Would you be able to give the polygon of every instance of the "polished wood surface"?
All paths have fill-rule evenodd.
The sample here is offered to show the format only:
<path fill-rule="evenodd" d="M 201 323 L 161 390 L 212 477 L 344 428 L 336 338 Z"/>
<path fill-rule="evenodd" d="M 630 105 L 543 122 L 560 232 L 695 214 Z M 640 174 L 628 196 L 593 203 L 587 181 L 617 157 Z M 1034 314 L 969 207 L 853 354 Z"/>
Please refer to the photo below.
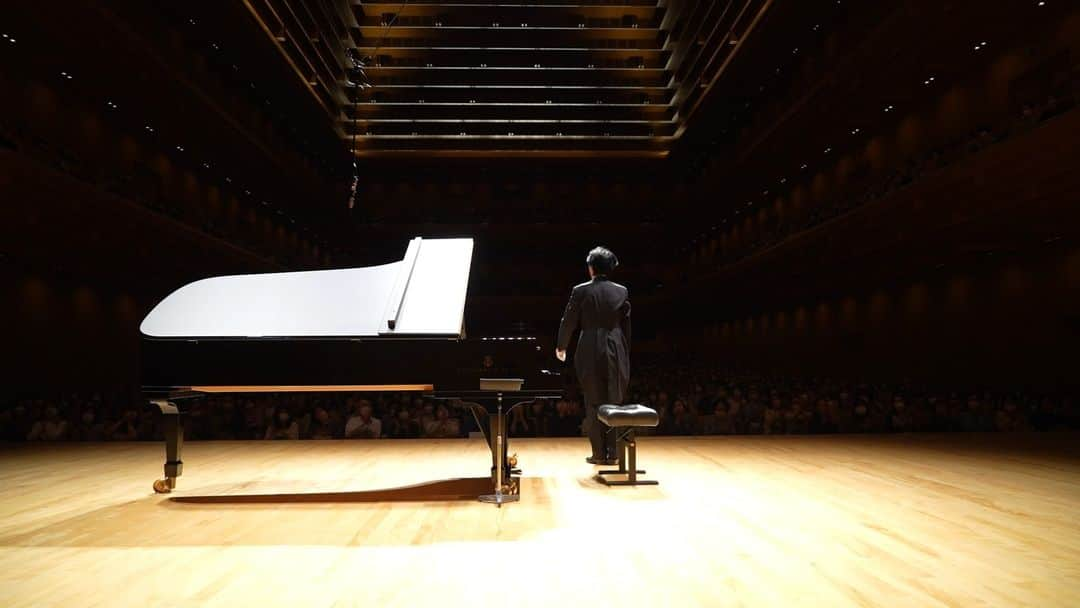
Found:
<path fill-rule="evenodd" d="M 435 387 L 431 384 L 391 384 L 387 385 L 231 385 L 191 386 L 190 390 L 206 393 L 249 393 L 272 392 L 388 392 L 415 391 L 432 391 Z"/>
<path fill-rule="evenodd" d="M 161 475 L 162 447 L 156 443 L 0 447 L 0 605 L 439 606 L 470 605 L 565 606 L 1080 606 L 1080 435 L 976 436 L 645 438 L 639 441 L 640 464 L 660 486 L 606 488 L 592 479 L 584 439 L 514 440 L 524 471 L 521 502 L 500 508 L 454 497 L 478 483 L 466 478 L 485 468 L 490 455 L 481 440 L 246 442 L 188 442 L 183 475 L 174 495 L 154 495 L 150 482 Z"/>

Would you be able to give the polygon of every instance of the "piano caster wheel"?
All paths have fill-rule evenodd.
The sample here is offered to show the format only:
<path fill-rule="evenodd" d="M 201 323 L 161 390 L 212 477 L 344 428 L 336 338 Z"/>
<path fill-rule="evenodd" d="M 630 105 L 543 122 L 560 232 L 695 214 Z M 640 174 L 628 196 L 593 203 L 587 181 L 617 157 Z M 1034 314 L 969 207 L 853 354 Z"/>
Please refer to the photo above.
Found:
<path fill-rule="evenodd" d="M 159 479 L 154 481 L 153 486 L 155 493 L 170 493 L 175 486 L 175 478 L 168 478 L 164 479 Z"/>

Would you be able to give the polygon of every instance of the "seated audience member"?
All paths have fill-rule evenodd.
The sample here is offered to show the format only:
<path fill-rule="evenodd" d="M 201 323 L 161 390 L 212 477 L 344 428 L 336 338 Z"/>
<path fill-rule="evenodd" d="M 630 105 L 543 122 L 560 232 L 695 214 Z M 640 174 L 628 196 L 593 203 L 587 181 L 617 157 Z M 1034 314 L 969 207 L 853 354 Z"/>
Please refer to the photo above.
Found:
<path fill-rule="evenodd" d="M 702 430 L 703 434 L 730 434 L 732 431 L 732 418 L 727 401 L 721 398 L 717 398 L 711 403 L 712 415 L 704 424 Z"/>
<path fill-rule="evenodd" d="M 784 434 L 786 421 L 784 412 L 782 402 L 779 398 L 773 398 L 770 402 L 769 406 L 763 411 L 763 434 Z"/>
<path fill-rule="evenodd" d="M 573 414 L 573 410 L 569 401 L 562 399 L 556 403 L 556 414 L 551 424 L 552 436 L 562 437 L 577 436 L 581 436 L 582 432 L 581 425 L 581 420 Z"/>
<path fill-rule="evenodd" d="M 435 420 L 435 411 L 434 406 L 431 402 L 423 401 L 419 409 L 419 424 L 421 430 L 426 429 L 429 424 Z"/>
<path fill-rule="evenodd" d="M 133 408 L 126 408 L 119 419 L 106 427 L 105 434 L 105 439 L 113 441 L 134 441 L 140 439 L 139 430 L 138 413 Z"/>
<path fill-rule="evenodd" d="M 829 400 L 823 398 L 819 398 L 816 403 L 809 424 L 808 432 L 813 433 L 831 433 L 836 432 L 836 426 Z"/>
<path fill-rule="evenodd" d="M 330 414 L 325 408 L 320 406 L 315 408 L 313 419 L 309 431 L 309 437 L 312 439 L 321 440 L 336 439 L 342 435 L 338 432 L 338 426 L 335 422 Z"/>
<path fill-rule="evenodd" d="M 741 399 L 740 392 L 736 391 L 735 395 L 742 405 L 741 409 L 743 414 L 744 426 L 747 433 L 754 434 L 760 434 L 765 432 L 765 414 L 766 408 L 760 399 L 755 398 L 746 400 Z"/>
<path fill-rule="evenodd" d="M 890 421 L 890 426 L 893 432 L 908 432 L 912 430 L 912 418 L 910 412 L 907 411 L 905 400 L 899 396 L 895 396 L 893 404 L 893 411 Z"/>
<path fill-rule="evenodd" d="M 416 438 L 420 436 L 420 432 L 417 421 L 411 417 L 409 409 L 405 406 L 401 406 L 393 417 L 389 420 L 386 431 L 385 436 L 389 438 Z"/>
<path fill-rule="evenodd" d="M 264 435 L 264 439 L 269 440 L 294 440 L 299 439 L 299 424 L 291 415 L 287 408 L 281 406 L 271 419 L 272 421 L 267 427 Z"/>
<path fill-rule="evenodd" d="M 672 406 L 671 413 L 669 420 L 668 434 L 680 436 L 687 436 L 696 434 L 696 416 L 686 406 L 685 402 L 681 399 L 676 399 Z"/>
<path fill-rule="evenodd" d="M 377 439 L 381 437 L 381 421 L 372 416 L 372 407 L 370 402 L 364 398 L 355 402 L 354 411 L 353 415 L 347 421 L 345 427 L 345 437 L 349 439 Z"/>
<path fill-rule="evenodd" d="M 66 421 L 61 418 L 56 407 L 50 406 L 45 408 L 43 417 L 34 423 L 26 437 L 27 441 L 61 441 L 67 439 L 68 429 L 68 425 Z"/>
<path fill-rule="evenodd" d="M 850 432 L 857 432 L 861 433 L 870 431 L 870 408 L 867 400 L 864 398 L 858 401 L 854 406 Z"/>
<path fill-rule="evenodd" d="M 809 395 L 804 394 L 794 401 L 791 408 L 785 411 L 785 420 L 786 432 L 789 434 L 806 434 L 810 432 L 810 425 L 813 417 L 813 413 L 809 408 L 810 399 Z"/>
<path fill-rule="evenodd" d="M 1044 398 L 1040 402 L 1036 410 L 1031 417 L 1031 423 L 1033 428 L 1038 431 L 1049 431 L 1061 429 L 1066 421 L 1064 416 L 1059 415 L 1058 409 L 1053 401 L 1049 398 Z"/>
<path fill-rule="evenodd" d="M 545 437 L 551 435 L 550 422 L 550 416 L 548 410 L 548 403 L 544 400 L 537 400 L 525 408 L 525 416 L 528 421 L 532 437 Z"/>
<path fill-rule="evenodd" d="M 460 436 L 460 426 L 457 420 L 449 417 L 449 410 L 444 406 L 440 405 L 437 409 L 435 418 L 425 429 L 425 436 L 433 438 L 448 438 Z"/>
<path fill-rule="evenodd" d="M 78 423 L 72 428 L 71 439 L 78 441 L 91 442 L 98 442 L 104 440 L 104 425 L 96 421 L 96 415 L 94 409 L 88 407 L 83 412 Z"/>
<path fill-rule="evenodd" d="M 530 426 L 527 414 L 527 407 L 517 407 L 510 412 L 510 421 L 509 434 L 515 436 L 529 436 Z"/>
<path fill-rule="evenodd" d="M 995 415 L 995 427 L 997 431 L 1006 432 L 1013 432 L 1029 430 L 1026 418 L 1018 408 L 1013 399 L 1006 399 L 998 410 Z"/>
<path fill-rule="evenodd" d="M 967 408 L 960 414 L 960 430 L 967 432 L 977 432 L 989 430 L 986 420 L 980 401 L 976 395 L 971 395 L 967 402 Z"/>
<path fill-rule="evenodd" d="M 35 421 L 34 410 L 31 404 L 26 401 L 19 401 L 14 405 L 4 426 L 0 427 L 0 438 L 12 441 L 25 441 Z"/>
<path fill-rule="evenodd" d="M 262 437 L 264 432 L 263 417 L 263 412 L 258 406 L 255 401 L 249 399 L 244 404 L 242 415 L 243 422 L 242 427 L 241 438 L 246 439 L 256 439 Z"/>

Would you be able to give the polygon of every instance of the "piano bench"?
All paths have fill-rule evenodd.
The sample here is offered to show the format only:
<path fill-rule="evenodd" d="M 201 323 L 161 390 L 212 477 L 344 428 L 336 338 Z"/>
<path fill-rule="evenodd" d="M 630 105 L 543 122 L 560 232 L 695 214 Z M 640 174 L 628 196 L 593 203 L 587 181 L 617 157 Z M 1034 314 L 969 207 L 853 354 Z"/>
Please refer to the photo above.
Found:
<path fill-rule="evenodd" d="M 618 469 L 610 470 L 602 470 L 598 472 L 598 480 L 606 485 L 613 486 L 638 485 L 657 485 L 659 481 L 638 479 L 638 475 L 647 472 L 636 468 L 636 446 L 635 429 L 641 427 L 656 427 L 660 423 L 657 411 L 641 404 L 630 405 L 603 405 L 599 407 L 597 416 L 599 421 L 609 427 L 616 433 L 616 447 L 618 454 Z M 605 475 L 615 475 L 626 476 L 626 479 L 610 480 Z"/>

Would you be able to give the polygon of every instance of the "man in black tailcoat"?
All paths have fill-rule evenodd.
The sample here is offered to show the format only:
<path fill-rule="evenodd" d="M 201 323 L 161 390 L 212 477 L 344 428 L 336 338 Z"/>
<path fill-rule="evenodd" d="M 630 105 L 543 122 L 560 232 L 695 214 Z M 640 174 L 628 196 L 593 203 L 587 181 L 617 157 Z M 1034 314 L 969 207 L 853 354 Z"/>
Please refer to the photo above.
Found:
<path fill-rule="evenodd" d="M 580 330 L 573 363 L 583 392 L 586 409 L 586 424 L 593 454 L 585 460 L 592 464 L 614 464 L 615 456 L 614 436 L 597 419 L 598 406 L 606 404 L 622 404 L 627 392 L 629 376 L 630 328 L 630 305 L 627 288 L 608 279 L 608 275 L 618 264 L 615 255 L 607 248 L 597 247 L 589 252 L 586 262 L 591 280 L 574 287 L 559 328 L 556 350 L 556 357 L 565 362 L 566 351 L 575 332 Z"/>

